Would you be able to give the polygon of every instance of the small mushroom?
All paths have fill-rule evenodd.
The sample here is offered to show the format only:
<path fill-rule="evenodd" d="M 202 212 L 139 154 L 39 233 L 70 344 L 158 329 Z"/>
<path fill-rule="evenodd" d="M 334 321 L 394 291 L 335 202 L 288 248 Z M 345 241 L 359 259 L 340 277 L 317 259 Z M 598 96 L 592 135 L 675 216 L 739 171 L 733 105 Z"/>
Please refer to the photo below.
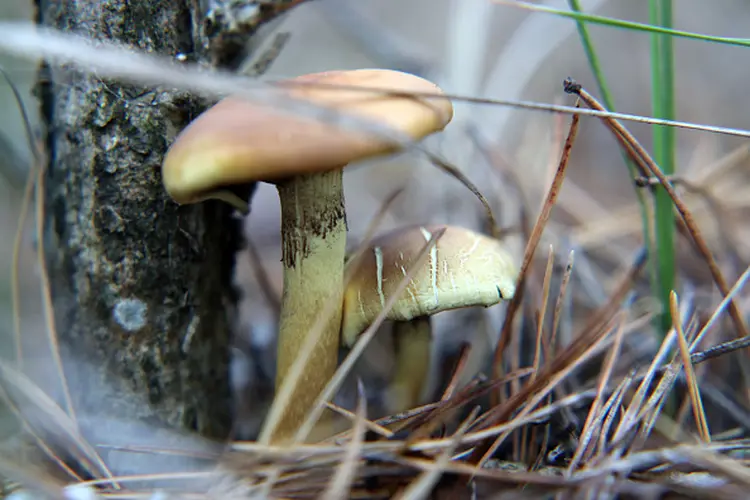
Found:
<path fill-rule="evenodd" d="M 352 346 L 359 335 L 372 323 L 400 282 L 407 274 L 412 261 L 435 231 L 443 227 L 445 231 L 432 249 L 424 265 L 412 273 L 410 282 L 387 315 L 387 319 L 394 321 L 393 331 L 396 354 L 396 366 L 389 396 L 393 411 L 400 411 L 417 405 L 428 374 L 431 338 L 431 316 L 440 312 L 453 309 L 478 306 L 489 307 L 514 296 L 517 273 L 512 256 L 500 241 L 458 226 L 412 226 L 395 230 L 373 240 L 366 251 L 357 262 L 353 262 L 352 277 L 345 291 L 342 319 L 342 344 Z"/>
<path fill-rule="evenodd" d="M 229 96 L 202 114 L 182 131 L 166 155 L 162 170 L 163 184 L 170 195 L 177 203 L 192 203 L 212 198 L 223 200 L 247 214 L 248 187 L 255 181 L 275 182 L 280 197 L 283 276 L 283 291 L 278 339 L 276 388 L 280 387 L 313 326 L 329 300 L 342 303 L 346 224 L 341 170 L 351 162 L 395 152 L 401 146 L 384 138 L 344 130 L 315 120 L 282 113 L 272 108 Z M 409 97 L 408 92 L 442 94 L 435 85 L 416 76 L 396 71 L 373 69 L 318 73 L 295 78 L 291 82 L 356 86 L 401 92 L 392 96 L 375 91 L 360 91 L 310 86 L 285 86 L 283 91 L 291 97 L 374 121 L 416 140 L 443 129 L 453 116 L 450 100 Z M 270 439 L 275 442 L 288 438 L 308 414 L 316 398 L 334 373 L 337 361 L 341 312 L 339 308 L 327 323 L 292 399 Z"/>

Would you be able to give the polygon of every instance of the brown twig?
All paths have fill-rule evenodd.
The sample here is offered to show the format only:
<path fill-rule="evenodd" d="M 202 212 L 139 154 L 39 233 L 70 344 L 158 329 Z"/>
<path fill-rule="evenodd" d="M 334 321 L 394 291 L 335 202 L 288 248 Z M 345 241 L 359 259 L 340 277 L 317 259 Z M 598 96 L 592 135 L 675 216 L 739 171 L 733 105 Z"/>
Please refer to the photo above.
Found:
<path fill-rule="evenodd" d="M 572 459 L 566 472 L 568 476 L 572 475 L 590 446 L 594 446 L 596 443 L 593 430 L 602 425 L 596 421 L 606 416 L 603 412 L 600 416 L 600 411 L 610 379 L 620 352 L 625 329 L 626 314 L 622 313 L 620 323 L 616 332 L 614 342 L 604 366 L 598 383 L 597 394 L 589 409 L 589 411 L 581 433 L 581 437 Z"/>
<path fill-rule="evenodd" d="M 47 333 L 54 364 L 57 370 L 67 412 L 76 428 L 78 423 L 62 360 L 55 323 L 50 281 L 47 267 L 44 240 L 44 179 L 45 169 L 40 167 L 37 171 L 36 192 L 36 217 L 37 257 L 40 274 L 44 315 Z"/>
<path fill-rule="evenodd" d="M 547 263 L 543 280 L 542 293 L 542 302 L 541 309 L 538 315 L 538 320 L 535 345 L 534 350 L 533 371 L 529 380 L 529 384 L 537 378 L 541 364 L 542 356 L 542 342 L 544 330 L 544 320 L 546 316 L 549 300 L 551 281 L 553 272 L 554 258 L 554 250 L 552 244 L 549 247 Z"/>
<path fill-rule="evenodd" d="M 24 414 L 15 402 L 10 396 L 0 380 L 0 399 L 22 423 L 25 431 L 29 433 L 42 452 L 66 474 L 71 478 L 80 481 L 84 479 L 77 473 L 56 454 L 44 440 L 41 436 L 32 426 L 26 414 Z M 23 456 L 25 450 L 20 450 Z"/>
<path fill-rule="evenodd" d="M 113 475 L 94 447 L 88 443 L 80 433 L 76 422 L 54 401 L 39 387 L 23 374 L 7 366 L 0 362 L 0 397 L 5 396 L 11 407 L 19 410 L 18 415 L 35 438 L 39 436 L 33 428 L 26 416 L 12 400 L 12 393 L 19 393 L 24 395 L 38 412 L 36 415 L 46 417 L 46 424 L 69 446 L 67 450 L 70 455 L 76 457 L 81 465 L 93 476 L 104 480 L 112 484 L 115 489 L 119 489 L 119 485 L 113 481 Z M 52 450 L 40 439 L 36 439 L 45 453 Z M 49 458 L 58 463 L 58 457 L 48 453 Z M 68 470 L 67 466 L 61 466 L 64 470 Z"/>
<path fill-rule="evenodd" d="M 551 334 L 549 343 L 551 352 L 554 353 L 557 347 L 558 332 L 564 300 L 566 296 L 567 288 L 571 277 L 574 264 L 574 251 L 571 249 L 561 283 L 558 297 L 554 309 Z"/>
<path fill-rule="evenodd" d="M 537 311 L 537 329 L 534 347 L 534 356 L 532 364 L 532 372 L 526 384 L 532 384 L 538 375 L 542 361 L 543 355 L 544 323 L 550 299 L 550 289 L 555 255 L 553 246 L 549 245 L 547 264 L 545 270 L 542 287 L 542 302 L 540 310 Z M 524 427 L 518 439 L 520 440 L 520 447 L 516 449 L 519 461 L 523 462 L 527 462 L 527 447 L 529 442 L 528 427 Z M 531 442 L 537 442 L 533 433 L 537 429 L 532 429 Z"/>
<path fill-rule="evenodd" d="M 646 402 L 647 394 L 648 390 L 652 387 L 652 383 L 658 372 L 661 372 L 660 367 L 666 369 L 673 365 L 669 364 L 663 365 L 664 360 L 673 344 L 674 334 L 670 333 L 664 337 L 658 351 L 653 357 L 648 369 L 643 373 L 638 374 L 632 379 L 639 379 L 640 383 L 637 388 L 613 433 L 611 441 L 613 444 L 612 456 L 618 456 L 623 453 L 624 443 L 625 440 L 633 437 L 634 429 L 644 413 L 644 405 L 649 406 Z M 659 391 L 655 388 L 654 393 Z"/>
<path fill-rule="evenodd" d="M 614 315 L 638 274 L 642 271 L 646 261 L 646 254 L 645 249 L 641 249 L 632 265 L 621 279 L 606 304 L 591 315 L 581 329 L 579 335 L 573 336 L 575 340 L 543 368 L 543 372 L 533 386 L 528 386 L 521 392 L 499 406 L 495 406 L 484 415 L 481 427 L 485 429 L 491 427 L 508 418 L 518 404 L 534 391 L 542 389 L 544 381 L 553 374 L 562 370 L 571 363 L 576 361 L 580 355 L 606 331 L 605 327 Z M 472 461 L 478 461 L 489 447 L 482 445 L 477 447 L 472 457 Z"/>
<path fill-rule="evenodd" d="M 491 229 L 490 233 L 493 238 L 499 239 L 501 235 L 501 231 L 497 223 L 490 205 L 487 199 L 461 170 L 428 150 L 417 146 L 416 149 L 420 150 L 424 153 L 431 163 L 459 181 L 465 187 L 480 201 L 484 209 Z"/>
<path fill-rule="evenodd" d="M 699 364 L 704 362 L 735 351 L 744 348 L 750 347 L 750 337 L 743 337 L 718 344 L 702 351 L 691 354 L 691 362 L 694 364 Z"/>
<path fill-rule="evenodd" d="M 445 401 L 451 398 L 455 392 L 461 376 L 462 375 L 468 361 L 471 350 L 471 344 L 465 341 L 461 346 L 457 360 L 451 377 L 441 397 L 441 401 Z"/>
<path fill-rule="evenodd" d="M 713 215 L 717 225 L 717 229 L 726 251 L 730 251 L 735 259 L 738 259 L 736 248 L 740 246 L 736 242 L 732 232 L 727 226 L 725 219 L 727 215 L 727 210 L 723 203 L 711 192 L 711 188 L 699 184 L 686 178 L 674 175 L 671 175 L 666 178 L 675 186 L 680 185 L 684 187 L 686 191 L 694 194 L 703 199 L 707 206 L 707 208 Z M 633 179 L 637 187 L 658 186 L 660 183 L 658 178 L 642 176 Z M 687 237 L 691 242 L 697 248 L 690 235 L 689 229 L 682 219 L 677 219 L 681 233 Z"/>
<path fill-rule="evenodd" d="M 544 373 L 544 377 L 540 376 L 535 383 L 528 387 L 539 386 L 538 389 L 534 387 L 535 391 L 526 391 L 518 394 L 524 394 L 524 398 L 525 402 L 523 408 L 513 417 L 513 421 L 520 419 L 532 412 L 536 406 L 550 394 L 558 384 L 570 375 L 573 371 L 584 363 L 601 350 L 607 338 L 608 329 L 603 329 L 601 335 L 590 344 L 586 346 L 585 350 L 571 362 L 566 364 L 561 370 L 553 372 Z M 475 451 L 482 450 L 483 452 L 480 458 L 477 462 L 477 467 L 481 467 L 494 453 L 509 435 L 513 431 L 509 429 L 500 434 L 488 448 L 478 447 Z M 509 400 L 515 403 L 519 401 Z"/>
<path fill-rule="evenodd" d="M 0 64 L 0 74 L 5 80 L 12 92 L 21 117 L 28 146 L 33 158 L 27 176 L 14 239 L 11 273 L 11 290 L 13 325 L 13 332 L 16 350 L 16 361 L 19 370 L 23 370 L 23 350 L 21 330 L 20 291 L 20 282 L 19 275 L 21 248 L 23 240 L 23 231 L 32 197 L 36 176 L 36 171 L 43 163 L 43 156 L 40 146 L 35 138 L 27 110 L 23 103 L 19 89 L 5 69 Z"/>
<path fill-rule="evenodd" d="M 346 448 L 345 455 L 338 466 L 327 488 L 320 497 L 323 500 L 336 500 L 344 498 L 350 495 L 353 484 L 356 478 L 357 466 L 360 461 L 361 450 L 364 439 L 366 423 L 366 398 L 363 383 L 358 379 L 358 399 L 353 429 L 352 430 L 352 438 Z"/>
<path fill-rule="evenodd" d="M 622 402 L 628 390 L 633 382 L 633 373 L 631 372 L 620 382 L 611 395 L 609 399 L 605 404 L 605 412 L 606 416 L 601 426 L 599 444 L 598 442 L 597 454 L 602 457 L 605 453 L 605 450 L 611 446 L 607 438 L 611 435 L 610 432 L 615 421 L 615 417 L 622 411 Z"/>
<path fill-rule="evenodd" d="M 544 228 L 556 201 L 564 180 L 571 150 L 578 130 L 579 116 L 573 115 L 556 174 L 548 191 L 544 204 L 532 230 L 531 235 L 525 250 L 516 287 L 516 293 L 507 308 L 505 318 L 500 335 L 500 339 L 495 350 L 493 360 L 493 372 L 494 378 L 500 378 L 502 371 L 502 360 L 504 352 L 510 340 L 512 323 L 523 299 L 526 276 Z M 492 398 L 493 404 L 497 404 L 498 396 Z"/>
<path fill-rule="evenodd" d="M 37 263 L 39 267 L 46 326 L 52 357 L 57 369 L 69 417 L 77 430 L 77 421 L 60 354 L 56 331 L 49 278 L 44 247 L 44 180 L 46 155 L 34 135 L 29 117 L 17 87 L 4 69 L 0 65 L 0 73 L 7 81 L 13 93 L 20 112 L 28 145 L 33 157 L 33 161 L 27 177 L 14 243 L 11 275 L 12 289 L 14 335 L 16 343 L 17 366 L 20 374 L 23 374 L 23 354 L 20 315 L 20 284 L 18 275 L 19 271 L 23 229 L 33 195 L 36 199 L 36 215 Z M 25 416 L 16 408 L 17 413 L 23 423 L 24 429 L 29 432 L 43 452 L 68 474 L 75 478 L 75 474 L 53 451 L 33 428 Z M 109 478 L 112 475 L 97 453 L 93 451 L 95 461 Z M 9 396 L 2 390 L 10 406 L 15 407 Z M 119 489 L 118 483 L 113 483 L 114 489 Z"/>
<path fill-rule="evenodd" d="M 663 172 L 646 151 L 618 120 L 611 118 L 604 118 L 604 122 L 616 136 L 625 140 L 636 154 L 632 156 L 633 160 L 648 170 L 650 176 L 656 177 L 671 199 L 688 229 L 699 252 L 706 262 L 718 289 L 725 298 L 729 293 L 729 287 L 689 210 L 680 198 Z M 606 110 L 599 102 L 577 83 L 569 79 L 564 82 L 565 92 L 574 94 L 581 98 L 590 108 L 597 110 Z M 741 312 L 734 301 L 729 302 L 729 313 L 735 325 L 737 338 L 750 335 Z"/>
<path fill-rule="evenodd" d="M 19 272 L 24 229 L 35 186 L 36 176 L 36 165 L 29 169 L 18 219 L 16 233 L 14 239 L 11 270 L 11 290 L 13 325 L 13 333 L 16 350 L 16 361 L 18 369 L 22 371 L 24 364 L 23 347 L 21 327 L 21 296 Z"/>
<path fill-rule="evenodd" d="M 730 301 L 735 297 L 744 286 L 750 277 L 750 267 L 749 265 L 735 283 L 729 293 L 724 297 L 720 303 L 715 309 L 708 321 L 702 327 L 691 343 L 691 351 L 701 342 L 708 332 L 718 321 L 721 314 L 728 305 Z"/>
<path fill-rule="evenodd" d="M 478 406 L 472 409 L 469 415 L 460 425 L 451 440 L 451 444 L 445 448 L 441 454 L 434 463 L 434 467 L 425 471 L 408 486 L 401 494 L 396 497 L 399 500 L 424 500 L 428 499 L 433 488 L 447 467 L 456 448 L 459 446 L 461 439 L 466 433 L 478 414 L 480 409 Z"/>
<path fill-rule="evenodd" d="M 670 308 L 674 326 L 677 333 L 677 337 L 680 355 L 685 373 L 686 382 L 689 390 L 690 400 L 692 406 L 695 422 L 702 440 L 707 443 L 711 441 L 711 437 L 698 385 L 692 363 L 688 344 L 683 329 L 679 313 L 678 300 L 676 293 L 673 290 L 670 294 Z"/>
<path fill-rule="evenodd" d="M 389 438 L 393 436 L 393 432 L 386 428 L 370 420 L 364 419 L 364 424 L 367 429 L 386 438 Z M 326 402 L 325 406 L 329 409 L 339 414 L 352 421 L 356 422 L 357 418 L 356 414 L 331 402 Z"/>
<path fill-rule="evenodd" d="M 465 406 L 472 401 L 494 390 L 502 385 L 505 385 L 528 375 L 532 373 L 532 369 L 526 368 L 513 372 L 498 380 L 496 380 L 478 387 L 478 383 L 465 387 L 457 394 L 453 398 L 443 401 L 418 418 L 409 426 L 415 428 L 408 437 L 408 442 L 413 442 L 427 436 L 447 420 L 450 413 Z"/>

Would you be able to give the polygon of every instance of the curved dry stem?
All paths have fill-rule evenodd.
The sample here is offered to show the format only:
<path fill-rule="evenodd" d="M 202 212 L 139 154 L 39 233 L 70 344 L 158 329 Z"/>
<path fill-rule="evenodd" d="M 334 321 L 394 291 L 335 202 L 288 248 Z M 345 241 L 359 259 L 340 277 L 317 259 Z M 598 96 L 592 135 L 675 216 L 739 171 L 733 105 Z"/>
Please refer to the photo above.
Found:
<path fill-rule="evenodd" d="M 431 163 L 456 179 L 476 197 L 482 205 L 486 214 L 491 231 L 491 236 L 499 240 L 501 231 L 494 216 L 490 203 L 474 184 L 456 167 L 434 154 L 422 148 L 422 152 L 426 154 Z"/>
<path fill-rule="evenodd" d="M 726 280 L 695 221 L 691 212 L 675 191 L 674 188 L 658 165 L 654 161 L 648 153 L 628 131 L 615 119 L 609 118 L 604 120 L 604 124 L 612 131 L 616 139 L 631 155 L 633 160 L 651 175 L 657 178 L 660 184 L 668 194 L 686 226 L 700 255 L 705 261 L 715 283 L 723 297 L 727 297 L 730 291 Z M 736 328 L 736 334 L 738 338 L 750 335 L 750 331 L 738 306 L 733 300 L 728 303 L 729 314 Z M 589 107 L 595 110 L 604 110 L 599 102 L 578 84 L 571 80 L 565 82 L 566 92 L 573 93 L 580 97 Z"/>
<path fill-rule="evenodd" d="M 36 170 L 39 165 L 34 165 L 29 170 L 23 194 L 22 202 L 20 208 L 14 240 L 12 256 L 11 275 L 11 293 L 13 328 L 13 334 L 16 352 L 16 360 L 18 369 L 23 372 L 24 366 L 24 361 L 23 346 L 21 326 L 21 294 L 20 279 L 19 275 L 20 271 L 24 228 L 34 192 L 37 175 Z"/>
<path fill-rule="evenodd" d="M 36 173 L 35 194 L 35 209 L 37 248 L 37 260 L 42 292 L 42 299 L 46 331 L 53 362 L 60 378 L 60 383 L 67 412 L 74 424 L 78 425 L 77 418 L 59 347 L 59 337 L 56 329 L 50 279 L 46 261 L 45 240 L 45 208 L 44 203 L 45 181 L 45 168 L 39 168 Z"/>
<path fill-rule="evenodd" d="M 35 138 L 30 119 L 19 90 L 7 71 L 0 64 L 0 74 L 5 80 L 12 92 L 21 117 L 29 150 L 32 154 L 34 161 L 28 172 L 18 219 L 12 255 L 11 282 L 11 290 L 13 325 L 13 331 L 16 350 L 16 359 L 19 370 L 23 371 L 23 352 L 21 330 L 20 295 L 20 281 L 19 276 L 21 248 L 24 228 L 35 185 L 36 177 L 36 170 L 42 166 L 42 154 Z"/>
<path fill-rule="evenodd" d="M 511 339 L 511 329 L 514 319 L 523 299 L 526 276 L 543 231 L 550 216 L 564 181 L 572 148 L 577 134 L 579 123 L 579 115 L 574 115 L 571 121 L 568 133 L 554 178 L 548 190 L 541 210 L 534 225 L 525 249 L 521 266 L 519 271 L 516 288 L 516 293 L 509 303 L 500 336 L 493 355 L 493 370 L 494 378 L 500 378 L 502 374 L 502 360 L 504 352 Z M 493 393 L 493 404 L 497 404 L 498 395 Z"/>

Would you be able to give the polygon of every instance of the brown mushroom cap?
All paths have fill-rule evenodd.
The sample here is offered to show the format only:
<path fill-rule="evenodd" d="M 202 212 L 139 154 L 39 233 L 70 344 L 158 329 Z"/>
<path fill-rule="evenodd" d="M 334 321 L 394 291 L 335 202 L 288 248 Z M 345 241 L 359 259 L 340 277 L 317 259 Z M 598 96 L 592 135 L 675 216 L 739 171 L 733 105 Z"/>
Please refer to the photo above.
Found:
<path fill-rule="evenodd" d="M 386 139 L 367 134 L 350 132 L 315 120 L 282 113 L 269 106 L 265 106 L 229 96 L 203 113 L 181 132 L 167 152 L 162 168 L 163 184 L 170 195 L 177 203 L 190 203 L 205 199 L 210 192 L 229 186 L 257 181 L 276 181 L 296 175 L 334 170 L 356 160 L 394 152 L 399 146 Z M 379 122 L 416 140 L 443 129 L 452 117 L 452 105 L 448 99 L 428 99 L 423 97 L 391 96 L 373 92 L 311 87 L 286 87 L 289 96 Z M 404 92 L 426 92 L 442 94 L 439 88 L 430 82 L 410 74 L 391 70 L 368 69 L 349 71 L 333 71 L 302 76 L 288 81 L 367 87 Z"/>
<path fill-rule="evenodd" d="M 476 306 L 490 306 L 514 296 L 517 273 L 511 254 L 499 241 L 471 230 L 455 226 L 432 225 L 428 226 L 413 226 L 393 231 L 373 240 L 357 265 L 345 292 L 342 325 L 342 340 L 347 345 L 353 344 L 359 334 L 374 320 L 406 274 L 411 264 L 435 231 L 445 227 L 445 232 L 432 249 L 424 264 L 412 274 L 412 279 L 387 316 L 389 320 L 406 321 L 451 309 Z"/>

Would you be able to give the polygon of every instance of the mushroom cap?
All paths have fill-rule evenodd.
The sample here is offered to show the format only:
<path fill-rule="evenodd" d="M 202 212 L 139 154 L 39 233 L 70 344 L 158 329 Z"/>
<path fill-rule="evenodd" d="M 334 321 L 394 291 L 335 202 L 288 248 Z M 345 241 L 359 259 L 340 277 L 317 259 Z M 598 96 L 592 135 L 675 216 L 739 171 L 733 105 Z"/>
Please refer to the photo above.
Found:
<path fill-rule="evenodd" d="M 274 108 L 235 97 L 227 97 L 201 114 L 180 133 L 167 152 L 162 165 L 162 180 L 167 191 L 177 203 L 193 203 L 210 197 L 211 193 L 232 186 L 258 181 L 274 182 L 298 175 L 334 170 L 356 160 L 395 152 L 400 146 L 384 138 L 360 132 L 352 132 L 313 119 L 280 112 Z M 309 86 L 291 86 L 277 89 L 290 97 L 376 121 L 416 140 L 443 129 L 451 119 L 453 112 L 450 100 L 400 95 L 386 95 L 381 93 Z M 408 73 L 379 69 L 363 69 L 350 71 L 334 71 L 304 75 L 287 81 L 296 83 L 356 86 L 403 92 L 425 92 L 442 95 L 442 91 L 433 83 Z"/>
<path fill-rule="evenodd" d="M 347 345 L 353 344 L 359 334 L 370 325 L 409 270 L 412 262 L 438 229 L 446 229 L 420 268 L 416 270 L 406 288 L 387 315 L 387 320 L 406 321 L 419 317 L 432 315 L 447 310 L 465 307 L 482 306 L 488 307 L 514 297 L 517 272 L 512 256 L 500 241 L 462 227 L 446 225 L 403 227 L 373 240 L 352 271 L 352 278 L 345 291 L 342 324 L 342 340 Z"/>

